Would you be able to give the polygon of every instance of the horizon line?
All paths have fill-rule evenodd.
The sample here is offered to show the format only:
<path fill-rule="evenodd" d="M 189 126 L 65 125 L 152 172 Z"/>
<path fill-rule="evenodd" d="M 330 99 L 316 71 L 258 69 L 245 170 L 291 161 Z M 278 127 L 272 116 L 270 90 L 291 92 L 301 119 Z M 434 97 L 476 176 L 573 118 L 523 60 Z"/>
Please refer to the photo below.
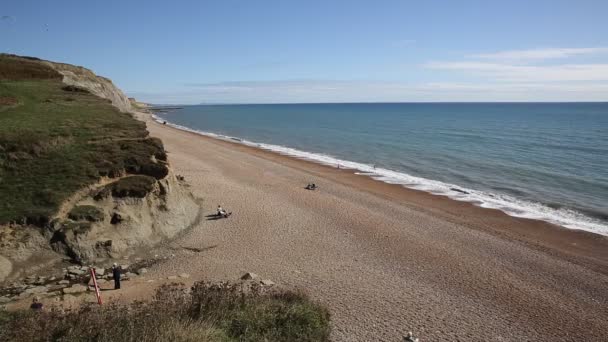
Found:
<path fill-rule="evenodd" d="M 602 101 L 402 101 L 372 101 L 350 102 L 233 102 L 201 103 L 190 104 L 170 103 L 146 103 L 150 105 L 161 106 L 202 106 L 206 105 L 210 106 L 215 105 L 280 105 L 329 104 L 604 104 L 608 104 L 608 100 Z"/>

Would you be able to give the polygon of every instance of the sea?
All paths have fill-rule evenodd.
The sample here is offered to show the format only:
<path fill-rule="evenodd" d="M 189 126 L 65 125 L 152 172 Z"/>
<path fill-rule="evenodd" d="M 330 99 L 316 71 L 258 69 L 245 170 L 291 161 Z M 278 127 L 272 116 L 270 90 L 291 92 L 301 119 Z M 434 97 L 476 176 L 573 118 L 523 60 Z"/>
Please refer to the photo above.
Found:
<path fill-rule="evenodd" d="M 512 216 L 542 220 L 566 227 L 608 235 L 608 103 L 346 103 L 340 104 L 195 105 L 156 113 L 156 118 L 178 128 L 217 138 L 224 139 L 331 166 L 351 169 L 363 176 L 475 204 L 481 207 L 498 209 Z"/>

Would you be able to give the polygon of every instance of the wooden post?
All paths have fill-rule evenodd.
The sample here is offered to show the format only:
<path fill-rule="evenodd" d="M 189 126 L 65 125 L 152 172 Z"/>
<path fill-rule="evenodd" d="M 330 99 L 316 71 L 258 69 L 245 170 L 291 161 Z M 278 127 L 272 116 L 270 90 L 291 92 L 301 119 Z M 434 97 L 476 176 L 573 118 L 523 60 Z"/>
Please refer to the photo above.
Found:
<path fill-rule="evenodd" d="M 95 292 L 98 304 L 101 305 L 102 305 L 102 301 L 99 288 L 97 283 L 96 276 L 95 268 L 91 267 L 90 269 L 91 277 L 92 278 L 95 290 Z"/>

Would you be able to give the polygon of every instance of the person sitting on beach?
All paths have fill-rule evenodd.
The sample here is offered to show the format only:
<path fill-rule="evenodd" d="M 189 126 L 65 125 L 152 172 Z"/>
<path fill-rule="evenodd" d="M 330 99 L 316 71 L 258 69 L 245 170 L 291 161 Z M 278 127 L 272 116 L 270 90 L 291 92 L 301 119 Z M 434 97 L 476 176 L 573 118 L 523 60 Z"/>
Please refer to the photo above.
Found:
<path fill-rule="evenodd" d="M 225 218 L 227 218 L 232 214 L 227 212 L 219 205 L 218 204 L 217 212 L 217 216 L 223 217 Z"/>
<path fill-rule="evenodd" d="M 310 190 L 315 190 L 317 188 L 315 184 L 313 182 L 312 184 L 308 184 L 305 188 L 305 189 Z"/>

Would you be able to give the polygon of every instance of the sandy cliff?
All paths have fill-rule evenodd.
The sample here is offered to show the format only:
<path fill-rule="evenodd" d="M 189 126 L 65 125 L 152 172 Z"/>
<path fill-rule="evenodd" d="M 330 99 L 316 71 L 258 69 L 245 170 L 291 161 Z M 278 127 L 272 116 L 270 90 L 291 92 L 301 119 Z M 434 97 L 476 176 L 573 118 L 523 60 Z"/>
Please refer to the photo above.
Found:
<path fill-rule="evenodd" d="M 74 260 L 84 263 L 98 259 L 113 258 L 129 255 L 139 247 L 152 245 L 173 237 L 196 222 L 199 208 L 195 199 L 182 182 L 178 181 L 171 171 L 164 179 L 152 180 L 150 191 L 146 193 L 126 196 L 105 190 L 122 180 L 91 187 L 78 194 L 66 206 L 70 211 L 61 213 L 56 217 L 55 224 L 50 228 L 53 232 L 51 240 L 53 249 L 69 256 Z M 84 214 L 74 214 L 75 209 L 85 208 Z"/>
<path fill-rule="evenodd" d="M 132 109 L 131 103 L 128 98 L 120 89 L 116 87 L 110 79 L 97 75 L 90 70 L 80 66 L 76 66 L 68 64 L 45 61 L 43 62 L 64 76 L 63 81 L 65 84 L 87 89 L 93 94 L 99 97 L 110 100 L 113 105 L 123 112 L 130 112 Z"/>
<path fill-rule="evenodd" d="M 186 186 L 172 171 L 160 142 L 163 158 L 158 160 L 153 154 L 140 171 L 123 170 L 109 178 L 103 177 L 99 182 L 76 193 L 63 206 L 48 225 L 44 228 L 27 225 L 0 225 L 0 281 L 15 279 L 31 272 L 38 272 L 67 255 L 75 261 L 83 263 L 100 259 L 121 257 L 129 254 L 138 247 L 149 246 L 173 237 L 196 222 L 199 212 L 199 205 Z M 29 59 L 53 69 L 63 76 L 63 83 L 87 90 L 94 95 L 106 99 L 122 112 L 129 112 L 137 119 L 129 98 L 108 79 L 94 74 L 91 70 L 77 66 L 34 59 Z M 134 195 L 129 187 L 125 190 L 121 180 L 140 174 L 136 177 L 147 177 L 149 183 L 144 191 Z M 90 211 L 81 216 L 74 215 L 73 210 L 84 208 Z M 122 194 L 111 186 L 116 185 L 121 188 Z M 99 196 L 104 190 L 106 195 Z"/>

